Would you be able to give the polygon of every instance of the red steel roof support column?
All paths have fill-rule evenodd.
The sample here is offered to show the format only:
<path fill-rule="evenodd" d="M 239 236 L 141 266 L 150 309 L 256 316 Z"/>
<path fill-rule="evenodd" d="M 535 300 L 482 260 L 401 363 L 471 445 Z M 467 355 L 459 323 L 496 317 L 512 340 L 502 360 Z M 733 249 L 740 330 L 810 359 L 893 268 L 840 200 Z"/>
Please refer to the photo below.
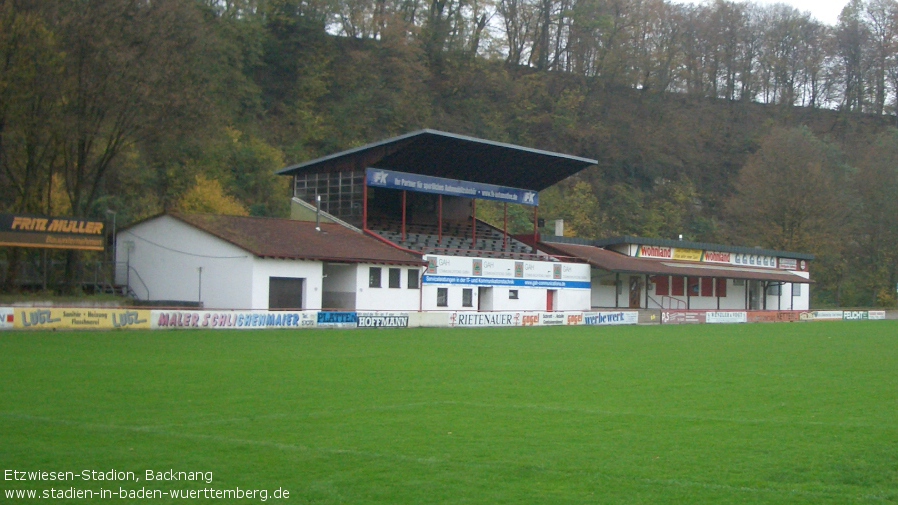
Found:
<path fill-rule="evenodd" d="M 363 220 L 362 225 L 364 231 L 368 229 L 367 223 L 368 211 L 368 189 L 367 180 L 364 181 L 363 188 Z"/>
<path fill-rule="evenodd" d="M 536 246 L 538 239 L 538 207 L 534 206 L 534 218 L 533 241 L 533 252 L 536 253 Z"/>
<path fill-rule="evenodd" d="M 507 248 L 507 240 L 508 234 L 507 229 L 508 223 L 507 206 L 507 202 L 505 202 L 503 212 L 504 223 L 503 232 L 503 250 Z"/>
<path fill-rule="evenodd" d="M 402 196 L 402 220 L 401 239 L 404 243 L 406 240 L 406 205 L 407 191 L 403 189 Z"/>
<path fill-rule="evenodd" d="M 472 199 L 472 249 L 476 250 L 476 199 Z"/>

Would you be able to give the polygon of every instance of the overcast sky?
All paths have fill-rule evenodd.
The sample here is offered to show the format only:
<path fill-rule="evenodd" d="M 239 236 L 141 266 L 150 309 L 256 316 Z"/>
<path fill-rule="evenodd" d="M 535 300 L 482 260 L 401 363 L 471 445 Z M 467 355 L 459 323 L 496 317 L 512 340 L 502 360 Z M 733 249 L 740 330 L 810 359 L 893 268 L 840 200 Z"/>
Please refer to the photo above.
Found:
<path fill-rule="evenodd" d="M 754 0 L 749 3 L 764 4 L 784 3 L 792 6 L 801 11 L 809 11 L 815 19 L 823 23 L 831 26 L 837 24 L 838 16 L 842 9 L 848 2 L 848 0 L 782 0 L 778 1 L 774 0 Z M 680 0 L 673 0 L 679 3 L 705 3 L 700 1 Z"/>

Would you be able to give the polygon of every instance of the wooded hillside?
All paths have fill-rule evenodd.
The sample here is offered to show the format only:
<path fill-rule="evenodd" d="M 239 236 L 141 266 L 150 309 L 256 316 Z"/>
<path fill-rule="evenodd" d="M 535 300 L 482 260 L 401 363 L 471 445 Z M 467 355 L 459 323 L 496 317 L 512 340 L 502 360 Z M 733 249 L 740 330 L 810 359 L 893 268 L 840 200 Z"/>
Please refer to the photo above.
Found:
<path fill-rule="evenodd" d="M 826 26 L 791 8 L 719 1 L 705 6 L 681 6 L 658 0 L 159 0 L 0 0 L 0 201 L 3 211 L 102 218 L 114 210 L 120 226 L 167 209 L 282 217 L 288 210 L 289 180 L 273 173 L 283 166 L 425 127 L 598 159 L 599 165 L 543 193 L 540 217 L 566 220 L 568 234 L 594 238 L 624 234 L 738 244 L 814 253 L 815 305 L 894 305 L 898 270 L 898 130 L 894 130 L 898 71 L 898 4 L 893 0 L 851 0 L 836 27 Z M 31 252 L 3 250 L 7 265 L 29 260 Z M 84 255 L 54 252 L 76 271 Z M 530 216 L 516 210 L 513 223 L 527 230 Z M 477 209 L 487 221 L 499 214 L 485 204 Z"/>

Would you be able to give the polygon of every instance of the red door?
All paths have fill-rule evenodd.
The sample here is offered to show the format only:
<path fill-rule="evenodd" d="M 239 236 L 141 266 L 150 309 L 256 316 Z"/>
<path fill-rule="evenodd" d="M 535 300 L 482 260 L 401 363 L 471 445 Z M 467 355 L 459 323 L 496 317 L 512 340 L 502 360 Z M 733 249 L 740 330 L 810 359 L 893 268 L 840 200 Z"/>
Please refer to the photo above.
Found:
<path fill-rule="evenodd" d="M 547 306 L 546 311 L 550 312 L 554 310 L 554 302 L 556 291 L 554 290 L 547 290 Z"/>

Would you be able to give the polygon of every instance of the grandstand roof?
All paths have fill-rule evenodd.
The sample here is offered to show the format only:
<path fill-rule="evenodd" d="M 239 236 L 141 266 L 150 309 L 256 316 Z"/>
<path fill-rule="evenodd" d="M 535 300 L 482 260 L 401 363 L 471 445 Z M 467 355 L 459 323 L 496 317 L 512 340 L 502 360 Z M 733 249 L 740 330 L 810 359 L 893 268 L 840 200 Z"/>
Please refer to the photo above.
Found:
<path fill-rule="evenodd" d="M 595 160 L 433 130 L 425 129 L 287 167 L 277 173 L 281 175 L 292 175 L 300 173 L 317 173 L 359 171 L 370 167 L 438 177 L 540 191 L 592 165 L 597 164 Z"/>
<path fill-rule="evenodd" d="M 262 258 L 294 259 L 359 263 L 377 263 L 403 265 L 425 265 L 421 255 L 410 253 L 338 224 L 321 223 L 319 232 L 315 223 L 285 219 L 204 214 L 191 214 L 169 213 L 169 216 L 191 225 Z"/>

